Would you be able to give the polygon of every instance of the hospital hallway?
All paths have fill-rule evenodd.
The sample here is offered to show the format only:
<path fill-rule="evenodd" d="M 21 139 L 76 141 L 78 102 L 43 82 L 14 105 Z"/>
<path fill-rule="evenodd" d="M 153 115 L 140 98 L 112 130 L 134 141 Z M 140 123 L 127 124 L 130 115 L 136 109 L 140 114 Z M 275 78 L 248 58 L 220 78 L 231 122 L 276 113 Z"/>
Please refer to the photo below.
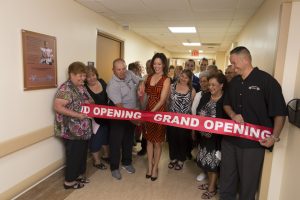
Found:
<path fill-rule="evenodd" d="M 153 181 L 145 178 L 147 163 L 147 156 L 138 156 L 137 152 L 140 148 L 139 142 L 133 151 L 133 164 L 136 169 L 136 173 L 132 174 L 128 174 L 124 169 L 121 169 L 122 178 L 121 180 L 117 180 L 112 177 L 109 169 L 104 170 L 100 170 L 93 167 L 91 159 L 88 162 L 88 175 L 91 181 L 89 184 L 85 184 L 85 187 L 79 190 L 65 190 L 63 187 L 63 169 L 57 172 L 16 199 L 17 200 L 79 200 L 97 199 L 112 200 L 142 200 L 185 200 L 183 199 L 196 200 L 201 199 L 202 190 L 197 189 L 198 185 L 208 182 L 206 180 L 199 182 L 196 180 L 196 176 L 202 171 L 197 166 L 195 160 L 188 160 L 186 161 L 182 170 L 177 171 L 173 169 L 168 169 L 168 165 L 169 161 L 168 156 L 168 144 L 164 143 L 163 153 L 159 165 L 159 176 L 157 180 Z M 218 199 L 218 195 L 217 195 L 211 199 L 214 200 Z M 194 148 L 193 155 L 195 155 L 197 150 Z"/>

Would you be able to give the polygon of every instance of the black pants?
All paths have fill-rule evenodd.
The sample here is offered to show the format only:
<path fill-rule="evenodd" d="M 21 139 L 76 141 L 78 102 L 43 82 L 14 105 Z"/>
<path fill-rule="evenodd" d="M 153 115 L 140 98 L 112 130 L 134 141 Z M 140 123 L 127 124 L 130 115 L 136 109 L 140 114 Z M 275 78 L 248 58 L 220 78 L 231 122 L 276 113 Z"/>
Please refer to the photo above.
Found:
<path fill-rule="evenodd" d="M 237 190 L 239 183 L 239 200 L 255 200 L 255 195 L 258 188 L 264 156 L 265 150 L 262 148 L 241 148 L 238 146 L 223 139 L 222 144 L 222 156 L 220 178 L 220 200 L 236 200 Z"/>
<path fill-rule="evenodd" d="M 111 127 L 110 128 L 110 136 L 109 140 L 110 152 L 110 169 L 113 170 L 119 169 L 120 158 L 121 156 L 120 150 L 122 149 L 122 161 L 121 161 L 123 165 L 130 165 L 132 161 L 132 151 L 134 136 L 134 130 L 135 126 L 130 121 L 118 120 L 111 120 L 110 123 Z"/>
<path fill-rule="evenodd" d="M 73 140 L 63 139 L 63 140 L 65 147 L 66 158 L 65 177 L 65 181 L 70 182 L 75 181 L 78 177 L 80 175 L 85 173 L 86 171 L 87 152 L 88 150 L 88 141 L 86 140 Z"/>
<path fill-rule="evenodd" d="M 175 127 L 173 127 L 169 126 L 168 128 L 167 126 L 169 149 L 169 154 L 170 160 L 175 160 L 175 159 L 183 162 L 186 160 L 186 156 L 188 145 L 188 143 L 190 135 L 190 131 L 186 129 Z"/>
<path fill-rule="evenodd" d="M 142 150 L 145 150 L 146 152 L 147 148 L 147 141 L 144 136 L 144 132 L 142 138 L 141 142 L 141 146 Z"/>

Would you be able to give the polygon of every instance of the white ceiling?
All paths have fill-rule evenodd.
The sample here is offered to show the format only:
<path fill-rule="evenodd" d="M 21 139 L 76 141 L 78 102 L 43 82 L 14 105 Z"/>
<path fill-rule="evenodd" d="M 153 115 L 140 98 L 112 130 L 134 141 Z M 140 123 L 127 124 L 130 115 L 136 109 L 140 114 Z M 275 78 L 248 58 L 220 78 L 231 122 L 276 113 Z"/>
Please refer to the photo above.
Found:
<path fill-rule="evenodd" d="M 226 51 L 242 29 L 265 0 L 74 0 L 84 6 L 112 20 L 121 25 L 125 28 L 131 30 L 173 53 L 188 53 L 188 50 L 195 49 L 204 50 L 204 53 L 214 53 L 218 51 Z M 168 29 L 169 26 L 195 26 L 198 33 L 188 34 L 173 34 Z M 201 42 L 203 46 L 197 47 L 186 47 L 182 46 L 182 42 Z"/>

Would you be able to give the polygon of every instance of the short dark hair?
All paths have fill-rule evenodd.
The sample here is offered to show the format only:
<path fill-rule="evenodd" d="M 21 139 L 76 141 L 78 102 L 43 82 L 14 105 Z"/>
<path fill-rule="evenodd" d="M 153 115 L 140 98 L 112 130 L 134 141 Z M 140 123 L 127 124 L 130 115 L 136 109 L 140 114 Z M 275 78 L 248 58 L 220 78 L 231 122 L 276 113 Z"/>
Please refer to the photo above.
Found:
<path fill-rule="evenodd" d="M 68 68 L 68 71 L 69 77 L 71 73 L 76 74 L 82 73 L 86 73 L 85 69 L 86 67 L 87 66 L 83 63 L 78 61 L 71 63 Z"/>
<path fill-rule="evenodd" d="M 195 61 L 193 59 L 189 59 L 188 62 L 192 62 L 195 67 Z"/>
<path fill-rule="evenodd" d="M 137 70 L 139 70 L 139 66 L 137 62 L 132 62 L 134 63 L 130 63 L 128 66 L 128 70 L 132 71 Z"/>
<path fill-rule="evenodd" d="M 208 59 L 204 57 L 203 57 L 201 61 L 207 61 L 208 63 Z"/>
<path fill-rule="evenodd" d="M 172 65 L 169 66 L 169 71 L 170 69 L 174 69 L 176 68 Z"/>
<path fill-rule="evenodd" d="M 239 46 L 237 47 L 236 47 L 232 50 L 230 51 L 230 55 L 235 54 L 240 55 L 242 54 L 247 56 L 250 60 L 251 62 L 252 58 L 250 51 L 245 47 L 243 46 Z"/>
<path fill-rule="evenodd" d="M 95 67 L 93 66 L 86 66 L 86 71 L 85 69 L 86 73 L 87 74 L 92 73 L 96 75 L 97 79 L 99 79 L 99 75 Z"/>
<path fill-rule="evenodd" d="M 164 75 L 167 75 L 168 73 L 168 61 L 164 53 L 155 53 L 151 60 L 151 67 L 154 73 L 155 71 L 153 66 L 154 64 L 154 60 L 158 58 L 162 61 L 163 67 L 164 67 L 163 70 Z"/>
<path fill-rule="evenodd" d="M 226 76 L 222 73 L 215 73 L 217 74 L 213 74 L 208 77 L 208 81 L 209 80 L 213 78 L 215 78 L 219 84 L 223 84 L 222 90 L 224 91 L 227 86 L 227 81 Z"/>

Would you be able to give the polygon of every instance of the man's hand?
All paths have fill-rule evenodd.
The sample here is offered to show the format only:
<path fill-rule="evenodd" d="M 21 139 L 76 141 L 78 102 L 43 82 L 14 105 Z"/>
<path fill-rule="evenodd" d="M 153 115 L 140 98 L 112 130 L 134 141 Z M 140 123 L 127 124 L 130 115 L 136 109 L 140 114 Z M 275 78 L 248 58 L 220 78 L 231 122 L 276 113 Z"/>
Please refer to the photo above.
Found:
<path fill-rule="evenodd" d="M 272 137 L 268 137 L 268 138 L 263 139 L 259 141 L 260 145 L 261 145 L 268 148 L 274 145 L 275 141 L 276 140 Z"/>
<path fill-rule="evenodd" d="M 231 119 L 235 121 L 237 123 L 244 124 L 244 120 L 241 114 L 235 114 L 234 117 L 233 115 Z"/>

